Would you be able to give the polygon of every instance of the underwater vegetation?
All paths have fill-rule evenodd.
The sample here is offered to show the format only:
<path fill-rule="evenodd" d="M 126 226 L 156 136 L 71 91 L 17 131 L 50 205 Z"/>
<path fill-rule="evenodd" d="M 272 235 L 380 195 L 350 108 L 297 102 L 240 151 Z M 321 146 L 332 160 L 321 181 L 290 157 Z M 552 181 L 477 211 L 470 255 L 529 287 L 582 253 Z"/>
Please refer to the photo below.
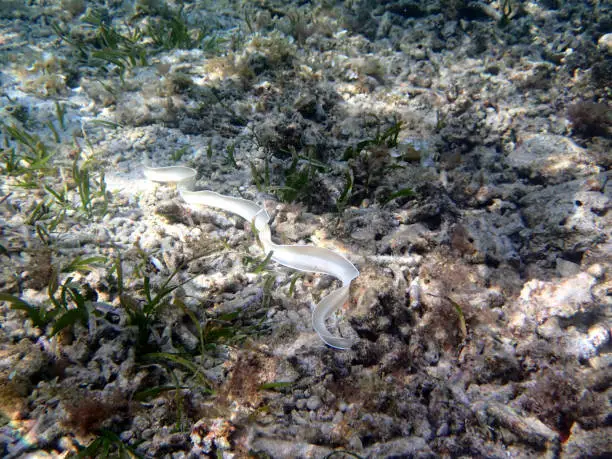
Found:
<path fill-rule="evenodd" d="M 208 52 L 215 52 L 224 40 L 207 28 L 193 28 L 188 25 L 180 7 L 175 13 L 166 8 L 163 15 L 152 19 L 142 28 L 138 26 L 128 27 L 126 31 L 121 31 L 112 25 L 112 21 L 105 10 L 90 9 L 81 19 L 84 26 L 89 26 L 90 31 L 86 28 L 78 28 L 63 26 L 55 21 L 51 26 L 60 39 L 71 45 L 78 61 L 83 64 L 95 67 L 106 72 L 117 71 L 123 80 L 126 71 L 137 66 L 147 66 L 148 54 L 162 51 L 201 48 Z M 154 45 L 152 50 L 149 41 Z"/>
<path fill-rule="evenodd" d="M 573 131 L 577 134 L 584 137 L 603 136 L 609 135 L 612 124 L 612 110 L 607 104 L 584 101 L 581 101 L 569 106 L 567 110 L 568 118 L 572 124 Z"/>

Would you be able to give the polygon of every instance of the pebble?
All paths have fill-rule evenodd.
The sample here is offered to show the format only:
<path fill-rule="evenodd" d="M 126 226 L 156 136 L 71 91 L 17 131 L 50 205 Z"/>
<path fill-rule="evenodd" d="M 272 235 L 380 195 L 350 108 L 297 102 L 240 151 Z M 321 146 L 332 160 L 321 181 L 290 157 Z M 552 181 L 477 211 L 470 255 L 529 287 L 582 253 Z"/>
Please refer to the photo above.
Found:
<path fill-rule="evenodd" d="M 603 50 L 605 50 L 608 54 L 612 54 L 612 33 L 608 33 L 601 36 L 598 41 L 598 47 Z"/>
<path fill-rule="evenodd" d="M 320 397 L 319 397 L 315 395 L 308 399 L 306 404 L 309 410 L 316 410 L 320 407 L 322 403 Z"/>
<path fill-rule="evenodd" d="M 448 424 L 448 423 L 445 422 L 439 427 L 436 433 L 436 436 L 439 437 L 444 437 L 449 435 L 450 431 Z"/>
<path fill-rule="evenodd" d="M 588 273 L 597 279 L 601 279 L 605 274 L 606 272 L 606 268 L 601 264 L 597 263 L 589 267 L 587 271 Z"/>
<path fill-rule="evenodd" d="M 610 332 L 607 327 L 600 323 L 593 326 L 589 328 L 588 333 L 588 339 L 595 349 L 598 349 L 606 345 L 610 342 Z"/>
<path fill-rule="evenodd" d="M 578 264 L 559 258 L 556 261 L 556 269 L 559 276 L 564 277 L 570 277 L 579 273 L 580 271 L 580 267 Z"/>
<path fill-rule="evenodd" d="M 289 319 L 292 323 L 300 323 L 301 321 L 301 319 L 299 315 L 296 311 L 291 310 L 287 312 L 287 315 Z"/>
<path fill-rule="evenodd" d="M 291 414 L 293 422 L 294 422 L 299 425 L 307 425 L 310 423 L 300 415 L 298 411 L 294 410 Z"/>
<path fill-rule="evenodd" d="M 361 451 L 363 448 L 363 444 L 359 436 L 355 435 L 354 435 L 349 439 L 348 448 L 350 450 Z"/>

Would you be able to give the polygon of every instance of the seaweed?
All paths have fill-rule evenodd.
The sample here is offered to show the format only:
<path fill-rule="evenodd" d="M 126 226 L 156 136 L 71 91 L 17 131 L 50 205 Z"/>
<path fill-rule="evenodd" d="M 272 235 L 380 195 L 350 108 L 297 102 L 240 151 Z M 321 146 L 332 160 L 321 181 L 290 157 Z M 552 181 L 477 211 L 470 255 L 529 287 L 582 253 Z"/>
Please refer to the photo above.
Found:
<path fill-rule="evenodd" d="M 119 436 L 110 430 L 102 429 L 95 440 L 93 441 L 85 448 L 78 453 L 77 457 L 80 458 L 101 457 L 108 458 L 113 457 L 110 452 L 114 452 L 118 458 L 141 458 L 143 456 L 136 452 L 136 450 L 123 442 Z"/>
<path fill-rule="evenodd" d="M 411 198 L 415 196 L 415 192 L 410 188 L 404 188 L 390 194 L 384 201 L 383 204 L 387 204 L 393 200 L 400 198 L 404 198 L 406 197 Z"/>
<path fill-rule="evenodd" d="M 234 155 L 236 147 L 236 143 L 235 142 L 228 144 L 226 147 L 226 155 L 225 160 L 226 164 L 230 165 L 237 169 L 239 167 L 237 163 Z"/>
<path fill-rule="evenodd" d="M 183 14 L 182 6 L 176 13 L 168 18 L 163 18 L 148 25 L 145 32 L 150 36 L 154 43 L 158 48 L 163 50 L 182 49 L 192 49 L 201 45 L 208 32 L 207 30 L 202 28 L 196 31 L 191 30 L 188 25 L 186 18 Z"/>
<path fill-rule="evenodd" d="M 380 126 L 377 127 L 377 131 L 374 137 L 363 140 L 354 145 L 348 147 L 345 151 L 342 159 L 345 161 L 357 157 L 361 151 L 371 147 L 381 147 L 392 148 L 397 146 L 399 133 L 403 127 L 403 121 L 395 121 L 391 126 L 384 130 L 381 130 Z"/>
<path fill-rule="evenodd" d="M 48 299 L 52 307 L 32 305 L 19 297 L 8 293 L 0 293 L 0 301 L 8 302 L 12 309 L 24 311 L 34 326 L 44 331 L 48 325 L 53 324 L 49 336 L 54 336 L 65 329 L 73 326 L 78 323 L 87 326 L 91 307 L 91 294 L 85 286 L 81 286 L 74 282 L 74 278 L 70 275 L 60 286 L 59 279 L 59 270 L 51 267 L 47 288 Z M 61 271 L 71 271 L 73 267 L 77 269 L 90 269 L 92 263 L 100 261 L 102 257 L 92 257 L 85 259 L 78 257 L 70 263 Z"/>
<path fill-rule="evenodd" d="M 604 136 L 609 135 L 612 124 L 612 111 L 607 104 L 584 101 L 579 101 L 569 106 L 567 110 L 567 115 L 572 124 L 573 133 L 585 137 Z"/>
<path fill-rule="evenodd" d="M 146 65 L 148 60 L 145 47 L 142 41 L 144 34 L 138 27 L 129 30 L 124 34 L 114 28 L 102 10 L 92 10 L 82 19 L 86 23 L 95 27 L 93 38 L 86 40 L 72 36 L 69 30 L 56 23 L 52 23 L 52 28 L 59 38 L 72 46 L 81 60 L 89 64 L 110 71 L 109 65 L 118 68 L 120 76 L 123 79 L 126 70 L 133 67 Z"/>
<path fill-rule="evenodd" d="M 50 316 L 44 308 L 33 305 L 14 295 L 7 293 L 0 292 L 0 301 L 7 302 L 10 306 L 11 309 L 24 311 L 34 326 L 43 330 L 51 320 L 53 315 Z"/>
<path fill-rule="evenodd" d="M 65 119 L 66 109 L 65 104 L 61 104 L 55 100 L 54 104 L 56 116 L 62 130 L 66 129 Z"/>
<path fill-rule="evenodd" d="M 26 175 L 28 184 L 33 179 L 32 174 L 37 177 L 49 170 L 48 164 L 55 153 L 44 143 L 40 137 L 14 125 L 2 125 L 5 139 L 5 147 L 0 154 L 1 158 L 4 163 L 4 172 L 11 175 Z M 11 146 L 8 139 L 12 139 L 17 145 Z"/>
<path fill-rule="evenodd" d="M 138 300 L 131 295 L 127 294 L 124 284 L 124 277 L 121 257 L 117 256 L 114 262 L 113 271 L 115 273 L 120 303 L 127 315 L 130 324 L 136 326 L 137 330 L 137 350 L 141 353 L 150 350 L 149 340 L 153 326 L 156 321 L 160 309 L 168 303 L 170 294 L 183 285 L 193 279 L 191 278 L 172 285 L 172 281 L 184 266 L 184 264 L 179 265 L 161 284 L 154 292 L 150 276 L 144 272 L 142 275 L 143 286 L 142 291 L 143 299 Z"/>
<path fill-rule="evenodd" d="M 51 335 L 52 336 L 69 327 L 73 327 L 76 323 L 80 322 L 83 326 L 88 326 L 90 302 L 86 295 L 81 292 L 80 286 L 73 281 L 73 277 L 68 277 L 64 282 L 60 288 L 58 281 L 58 275 L 56 271 L 52 276 L 48 288 L 48 296 L 54 307 L 52 311 L 53 316 L 53 325 Z"/>

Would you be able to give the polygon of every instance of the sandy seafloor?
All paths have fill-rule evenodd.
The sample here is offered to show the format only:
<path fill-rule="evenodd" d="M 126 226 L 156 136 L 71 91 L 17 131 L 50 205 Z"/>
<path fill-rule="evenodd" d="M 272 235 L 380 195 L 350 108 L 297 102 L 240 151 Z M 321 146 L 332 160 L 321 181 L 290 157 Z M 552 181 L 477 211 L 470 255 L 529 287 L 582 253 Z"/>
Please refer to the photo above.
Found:
<path fill-rule="evenodd" d="M 0 292 L 9 302 L 0 303 L 0 456 L 9 458 L 86 456 L 183 458 L 466 457 L 609 457 L 612 453 L 610 259 L 612 15 L 609 1 L 309 1 L 1 0 L 0 5 L 0 94 L 2 155 L 0 159 Z M 315 244 L 343 253 L 362 273 L 352 284 L 350 301 L 329 320 L 330 330 L 356 341 L 349 351 L 327 348 L 311 327 L 311 310 L 323 296 L 338 287 L 338 280 L 266 263 L 252 226 L 233 215 L 207 208 L 187 208 L 173 186 L 146 182 L 143 173 L 144 161 L 154 166 L 186 165 L 199 171 L 195 187 L 255 201 L 270 213 L 272 233 L 279 244 Z"/>

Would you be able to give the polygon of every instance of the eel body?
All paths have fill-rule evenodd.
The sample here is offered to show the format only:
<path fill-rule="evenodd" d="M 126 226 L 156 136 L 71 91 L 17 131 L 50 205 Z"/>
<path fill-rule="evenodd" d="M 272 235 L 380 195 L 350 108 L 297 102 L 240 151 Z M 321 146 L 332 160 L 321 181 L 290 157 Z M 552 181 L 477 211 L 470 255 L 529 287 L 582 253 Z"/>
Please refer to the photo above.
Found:
<path fill-rule="evenodd" d="M 327 345 L 339 349 L 349 349 L 354 341 L 330 333 L 325 324 L 326 319 L 344 304 L 349 298 L 350 283 L 359 275 L 359 271 L 350 261 L 340 254 L 329 249 L 304 245 L 285 245 L 275 244 L 272 240 L 270 227 L 268 223 L 270 218 L 265 209 L 251 201 L 204 190 L 192 191 L 197 173 L 194 169 L 182 166 L 162 167 L 156 168 L 145 166 L 144 171 L 146 178 L 151 181 L 177 184 L 182 199 L 190 206 L 208 206 L 235 214 L 253 223 L 260 241 L 266 254 L 272 252 L 271 260 L 295 270 L 327 274 L 337 278 L 342 282 L 342 286 L 324 297 L 315 307 L 312 317 L 313 328 Z"/>

